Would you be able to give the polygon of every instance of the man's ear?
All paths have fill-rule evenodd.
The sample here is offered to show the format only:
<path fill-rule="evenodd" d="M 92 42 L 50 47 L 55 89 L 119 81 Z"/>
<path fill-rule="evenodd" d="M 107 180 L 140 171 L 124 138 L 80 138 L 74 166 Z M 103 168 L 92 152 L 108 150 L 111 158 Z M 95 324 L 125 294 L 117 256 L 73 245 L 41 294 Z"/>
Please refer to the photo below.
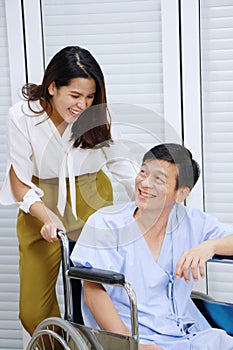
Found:
<path fill-rule="evenodd" d="M 177 190 L 177 194 L 176 201 L 178 203 L 182 203 L 188 196 L 190 192 L 190 189 L 189 188 L 185 186 L 186 187 L 182 187 Z"/>
<path fill-rule="evenodd" d="M 51 96 L 53 96 L 55 92 L 56 86 L 54 80 L 53 83 L 52 81 L 48 87 L 48 91 Z"/>

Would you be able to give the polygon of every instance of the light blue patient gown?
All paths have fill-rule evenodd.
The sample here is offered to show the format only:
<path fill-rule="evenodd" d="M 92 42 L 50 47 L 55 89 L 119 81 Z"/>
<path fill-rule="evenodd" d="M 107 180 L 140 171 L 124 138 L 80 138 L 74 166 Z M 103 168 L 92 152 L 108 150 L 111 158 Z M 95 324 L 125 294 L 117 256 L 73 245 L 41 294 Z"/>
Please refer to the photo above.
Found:
<path fill-rule="evenodd" d="M 89 218 L 71 255 L 71 259 L 76 266 L 88 266 L 116 271 L 125 275 L 126 281 L 130 282 L 136 294 L 138 308 L 139 330 L 140 344 L 156 344 L 167 350 L 233 350 L 233 338 L 227 335 L 224 331 L 211 328 L 192 302 L 190 298 L 193 282 L 187 283 L 183 279 L 175 280 L 174 275 L 177 262 L 183 252 L 205 240 L 224 236 L 233 232 L 233 228 L 220 223 L 217 219 L 194 208 L 186 208 L 182 205 L 175 204 L 170 215 L 166 233 L 158 261 L 155 261 L 147 244 L 133 217 L 136 207 L 134 203 L 103 208 Z M 131 330 L 130 311 L 128 297 L 124 289 L 110 286 L 104 286 L 126 326 Z M 87 326 L 98 328 L 95 320 L 86 305 L 82 302 L 84 322 Z"/>

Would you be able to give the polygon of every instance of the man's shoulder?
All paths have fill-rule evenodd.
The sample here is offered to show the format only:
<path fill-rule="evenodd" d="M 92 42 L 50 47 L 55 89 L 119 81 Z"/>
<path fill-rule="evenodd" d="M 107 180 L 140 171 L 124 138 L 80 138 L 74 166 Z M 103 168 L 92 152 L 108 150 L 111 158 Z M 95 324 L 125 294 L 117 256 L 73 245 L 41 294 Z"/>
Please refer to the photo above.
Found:
<path fill-rule="evenodd" d="M 190 206 L 183 206 L 179 205 L 177 210 L 180 223 L 185 218 L 184 223 L 190 225 L 188 226 L 196 228 L 198 227 L 201 229 L 209 227 L 216 227 L 214 228 L 220 227 L 222 228 L 226 226 L 228 228 L 229 224 L 224 223 L 219 220 L 216 216 L 210 213 L 204 211 L 198 208 Z"/>
<path fill-rule="evenodd" d="M 188 216 L 193 217 L 198 217 L 196 216 L 203 217 L 209 216 L 211 215 L 204 212 L 204 211 L 199 208 L 191 206 L 191 205 L 176 204 L 176 212 L 181 213 L 186 213 Z"/>
<path fill-rule="evenodd" d="M 93 214 L 91 216 L 88 221 L 104 221 L 105 223 L 109 221 L 113 222 L 121 222 L 125 220 L 126 219 L 131 219 L 135 210 L 136 207 L 134 202 L 129 202 L 125 203 L 113 204 L 114 205 L 104 207 L 98 210 Z"/>
<path fill-rule="evenodd" d="M 179 223 L 189 224 L 187 225 L 195 226 L 204 225 L 205 222 L 209 220 L 215 220 L 215 217 L 211 215 L 206 213 L 202 210 L 198 208 L 190 206 L 185 206 L 181 204 L 177 204 L 175 208 L 175 215 L 176 221 L 177 219 Z"/>

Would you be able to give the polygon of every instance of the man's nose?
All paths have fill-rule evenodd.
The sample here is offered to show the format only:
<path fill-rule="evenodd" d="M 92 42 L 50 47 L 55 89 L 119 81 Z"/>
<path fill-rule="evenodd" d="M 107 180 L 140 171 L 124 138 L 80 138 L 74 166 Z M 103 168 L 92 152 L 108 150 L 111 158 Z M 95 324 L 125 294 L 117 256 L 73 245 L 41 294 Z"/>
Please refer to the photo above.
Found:
<path fill-rule="evenodd" d="M 146 176 L 142 181 L 142 183 L 141 181 L 142 186 L 146 187 L 150 187 L 151 181 L 151 177 L 150 176 Z"/>

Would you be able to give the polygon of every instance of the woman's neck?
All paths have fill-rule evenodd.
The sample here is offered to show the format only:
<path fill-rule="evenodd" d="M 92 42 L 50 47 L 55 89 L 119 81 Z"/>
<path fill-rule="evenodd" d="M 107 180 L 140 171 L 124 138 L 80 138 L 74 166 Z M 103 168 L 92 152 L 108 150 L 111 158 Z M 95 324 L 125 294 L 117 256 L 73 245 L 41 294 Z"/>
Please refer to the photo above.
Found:
<path fill-rule="evenodd" d="M 57 129 L 61 136 L 62 136 L 66 129 L 68 125 L 69 124 L 65 122 L 62 118 L 58 116 L 59 117 L 52 115 L 51 114 L 50 118 L 53 123 Z"/>
<path fill-rule="evenodd" d="M 65 131 L 67 127 L 68 123 L 66 123 L 63 119 L 56 111 L 55 107 L 53 106 L 52 112 L 47 109 L 48 110 L 45 110 L 50 119 L 53 123 L 57 129 L 61 136 L 62 136 Z M 43 100 L 40 100 L 40 103 L 43 108 L 45 108 L 45 104 Z"/>

